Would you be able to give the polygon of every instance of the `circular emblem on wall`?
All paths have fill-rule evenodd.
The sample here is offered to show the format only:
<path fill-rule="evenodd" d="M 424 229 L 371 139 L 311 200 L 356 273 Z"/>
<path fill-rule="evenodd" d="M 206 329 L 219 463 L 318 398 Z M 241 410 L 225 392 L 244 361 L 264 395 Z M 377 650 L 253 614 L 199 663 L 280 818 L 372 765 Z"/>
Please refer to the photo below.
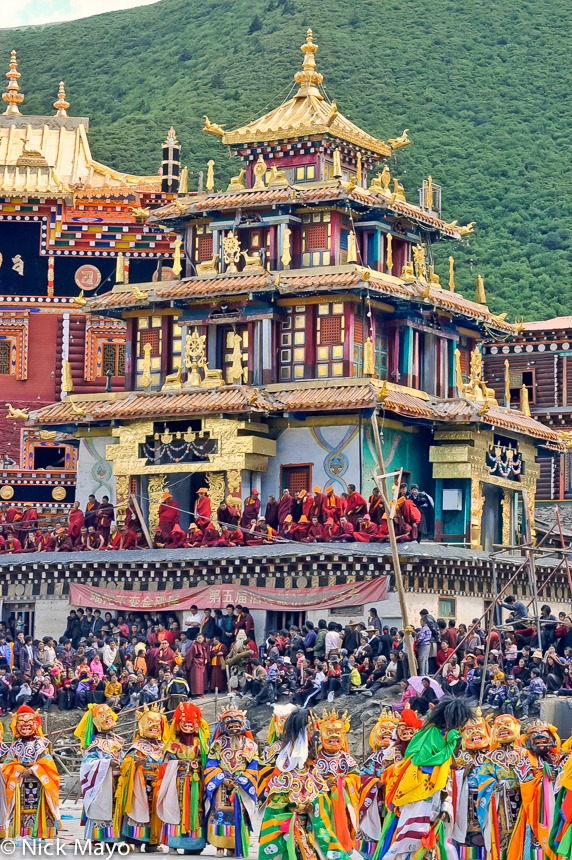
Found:
<path fill-rule="evenodd" d="M 0 498 L 7 500 L 11 499 L 14 495 L 14 488 L 10 485 L 5 485 L 0 488 Z"/>
<path fill-rule="evenodd" d="M 57 501 L 63 501 L 66 496 L 66 488 L 62 486 L 55 486 L 52 491 L 52 498 Z"/>
<path fill-rule="evenodd" d="M 98 268 L 90 264 L 84 264 L 77 269 L 75 275 L 75 281 L 79 288 L 83 290 L 93 290 L 101 283 L 101 273 Z"/>
<path fill-rule="evenodd" d="M 176 275 L 171 267 L 162 266 L 162 276 L 161 280 L 166 281 L 177 280 Z M 155 282 L 158 280 L 157 271 L 155 271 L 152 277 L 152 281 Z"/>

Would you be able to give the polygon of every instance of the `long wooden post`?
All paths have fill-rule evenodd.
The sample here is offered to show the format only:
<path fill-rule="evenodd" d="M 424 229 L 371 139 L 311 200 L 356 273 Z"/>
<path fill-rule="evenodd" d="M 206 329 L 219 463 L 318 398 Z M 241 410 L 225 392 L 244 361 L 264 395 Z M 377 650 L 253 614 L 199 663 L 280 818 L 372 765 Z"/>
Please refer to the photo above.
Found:
<path fill-rule="evenodd" d="M 526 488 L 522 488 L 523 510 L 523 514 L 525 526 L 525 540 L 527 548 L 526 553 L 528 558 L 529 568 L 529 577 L 531 594 L 533 605 L 533 609 L 537 630 L 537 647 L 542 649 L 540 614 L 539 614 L 534 552 L 532 545 L 532 528 L 529 505 L 528 492 Z"/>
<path fill-rule="evenodd" d="M 562 549 L 565 549 L 565 546 L 563 533 L 559 511 L 558 505 L 555 505 L 555 510 L 558 527 L 559 530 Z M 571 601 L 572 599 L 572 576 L 567 556 L 564 556 L 568 578 L 571 594 Z"/>
<path fill-rule="evenodd" d="M 410 676 L 416 675 L 417 665 L 414 653 L 405 595 L 395 534 L 393 520 L 395 510 L 394 505 L 390 504 L 386 481 L 382 476 L 385 474 L 386 469 L 383 457 L 377 422 L 377 410 L 372 416 L 371 420 L 373 435 L 380 473 L 379 477 L 373 476 L 381 495 L 387 516 L 388 533 L 392 556 L 395 578 L 403 624 Z"/>
<path fill-rule="evenodd" d="M 149 548 L 153 548 L 153 542 L 151 539 L 149 531 L 137 499 L 135 495 L 131 493 L 130 499 L 135 508 L 143 531 L 145 536 L 148 543 Z"/>

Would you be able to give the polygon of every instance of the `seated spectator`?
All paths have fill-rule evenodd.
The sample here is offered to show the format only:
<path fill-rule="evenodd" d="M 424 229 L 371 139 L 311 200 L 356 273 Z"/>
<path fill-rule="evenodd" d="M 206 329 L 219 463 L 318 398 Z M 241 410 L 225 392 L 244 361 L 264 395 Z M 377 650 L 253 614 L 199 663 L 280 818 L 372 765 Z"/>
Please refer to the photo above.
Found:
<path fill-rule="evenodd" d="M 531 677 L 529 685 L 522 692 L 521 696 L 522 714 L 524 718 L 528 718 L 530 706 L 536 703 L 542 697 L 546 694 L 546 685 L 540 676 L 540 670 L 534 667 L 531 671 Z"/>
<path fill-rule="evenodd" d="M 49 712 L 50 706 L 55 698 L 55 690 L 53 685 L 49 676 L 44 676 L 42 680 L 42 685 L 38 695 L 39 702 L 44 712 Z"/>
<path fill-rule="evenodd" d="M 421 694 L 415 697 L 410 700 L 410 707 L 421 715 L 425 715 L 428 711 L 438 700 L 438 698 L 435 692 L 431 687 L 431 683 L 429 678 L 425 677 L 422 680 L 422 690 Z"/>
<path fill-rule="evenodd" d="M 401 693 L 400 699 L 391 705 L 393 713 L 401 713 L 407 705 L 411 706 L 411 701 L 416 698 L 416 693 L 407 680 L 400 681 Z"/>
<path fill-rule="evenodd" d="M 113 671 L 108 672 L 108 680 L 105 687 L 105 696 L 106 702 L 112 709 L 116 711 L 120 709 L 120 700 L 122 693 L 122 684 L 118 681 L 117 674 Z"/>
<path fill-rule="evenodd" d="M 149 704 L 155 702 L 159 699 L 159 689 L 157 681 L 154 677 L 148 675 L 146 682 L 143 687 L 140 694 L 140 704 Z"/>

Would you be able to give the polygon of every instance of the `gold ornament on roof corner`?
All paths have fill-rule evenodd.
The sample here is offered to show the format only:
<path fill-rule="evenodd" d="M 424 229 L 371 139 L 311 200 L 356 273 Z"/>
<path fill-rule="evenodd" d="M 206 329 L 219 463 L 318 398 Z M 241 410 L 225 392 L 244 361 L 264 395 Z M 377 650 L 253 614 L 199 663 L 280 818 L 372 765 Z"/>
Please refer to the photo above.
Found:
<path fill-rule="evenodd" d="M 137 284 L 133 284 L 131 291 L 133 296 L 136 300 L 143 301 L 148 298 L 148 294 L 144 291 L 140 290 Z"/>
<path fill-rule="evenodd" d="M 131 212 L 132 216 L 138 223 L 142 223 L 142 221 L 148 218 L 152 210 L 146 208 L 136 207 L 131 207 Z"/>
<path fill-rule="evenodd" d="M 429 283 L 437 287 L 440 287 L 440 279 L 438 275 L 434 272 L 434 266 L 429 266 L 429 270 L 428 279 Z"/>
<path fill-rule="evenodd" d="M 255 189 L 265 190 L 266 186 L 264 180 L 266 176 L 267 170 L 267 166 L 262 155 L 260 155 L 257 162 L 254 166 L 253 171 L 255 178 L 254 190 Z"/>
<path fill-rule="evenodd" d="M 57 111 L 56 116 L 67 116 L 67 110 L 70 106 L 69 102 L 66 101 L 66 95 L 65 90 L 64 81 L 60 81 L 57 101 L 53 105 Z"/>
<path fill-rule="evenodd" d="M 71 407 L 72 412 L 80 417 L 86 417 L 86 409 L 81 406 L 77 405 L 75 402 L 70 400 L 69 404 Z"/>
<path fill-rule="evenodd" d="M 389 138 L 388 143 L 392 150 L 396 150 L 412 143 L 412 142 L 408 137 L 408 129 L 405 129 L 401 136 L 394 139 Z"/>
<path fill-rule="evenodd" d="M 281 187 L 288 186 L 288 181 L 285 170 L 279 171 L 276 166 L 273 164 L 270 169 L 268 173 L 268 187 Z"/>
<path fill-rule="evenodd" d="M 203 115 L 204 119 L 204 124 L 203 131 L 212 134 L 219 136 L 223 136 L 225 134 L 224 129 L 224 124 L 220 125 L 215 123 L 212 123 L 206 115 Z"/>
<path fill-rule="evenodd" d="M 74 303 L 80 306 L 80 307 L 84 306 L 87 302 L 87 301 L 84 297 L 84 292 L 85 291 L 81 290 L 79 296 L 73 298 Z"/>
<path fill-rule="evenodd" d="M 400 202 L 407 203 L 406 199 L 403 186 L 398 180 L 394 178 L 393 180 L 394 186 L 394 202 Z"/>
<path fill-rule="evenodd" d="M 196 273 L 198 277 L 213 277 L 219 274 L 217 262 L 220 256 L 219 254 L 215 254 L 210 261 L 206 261 L 196 264 Z"/>
<path fill-rule="evenodd" d="M 462 236 L 467 235 L 474 233 L 474 225 L 477 223 L 474 221 L 468 224 L 468 225 L 456 228 L 458 233 Z"/>
<path fill-rule="evenodd" d="M 11 403 L 5 403 L 6 407 L 8 407 L 8 412 L 6 416 L 7 419 L 20 420 L 28 421 L 28 415 L 27 411 L 20 409 L 12 407 Z"/>
<path fill-rule="evenodd" d="M 7 88 L 7 92 L 3 93 L 2 99 L 9 105 L 3 115 L 21 115 L 18 105 L 24 101 L 24 95 L 20 92 L 20 88 L 17 82 L 21 76 L 17 69 L 18 64 L 16 58 L 16 50 L 11 51 L 10 71 L 5 74 L 9 81 Z"/>
<path fill-rule="evenodd" d="M 224 255 L 224 261 L 227 266 L 226 274 L 234 274 L 238 272 L 236 265 L 240 258 L 241 248 L 240 243 L 236 234 L 232 232 L 230 232 L 222 239 Z"/>

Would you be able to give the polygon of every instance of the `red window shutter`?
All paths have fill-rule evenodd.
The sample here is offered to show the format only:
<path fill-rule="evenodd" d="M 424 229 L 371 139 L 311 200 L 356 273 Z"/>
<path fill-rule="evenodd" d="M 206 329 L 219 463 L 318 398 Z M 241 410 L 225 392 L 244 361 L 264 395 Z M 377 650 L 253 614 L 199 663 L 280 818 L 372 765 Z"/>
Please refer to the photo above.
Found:
<path fill-rule="evenodd" d="M 151 343 L 151 356 L 156 357 L 160 355 L 160 334 L 159 330 L 140 331 L 140 345 L 139 356 L 144 357 L 144 347 L 147 343 Z"/>
<path fill-rule="evenodd" d="M 341 341 L 341 316 L 331 316 L 321 318 L 320 325 L 320 345 L 333 344 L 339 344 Z"/>
<path fill-rule="evenodd" d="M 363 341 L 363 321 L 361 317 L 354 316 L 354 342 L 361 344 Z"/>
<path fill-rule="evenodd" d="M 213 254 L 213 234 L 206 234 L 198 237 L 198 262 L 202 262 L 207 260 L 211 261 Z"/>
<path fill-rule="evenodd" d="M 321 249 L 325 249 L 327 246 L 327 226 L 324 224 L 312 224 L 306 228 L 305 236 L 306 240 L 306 250 Z"/>
<path fill-rule="evenodd" d="M 309 467 L 302 467 L 298 469 L 288 469 L 288 488 L 292 496 L 303 490 L 309 491 Z"/>

